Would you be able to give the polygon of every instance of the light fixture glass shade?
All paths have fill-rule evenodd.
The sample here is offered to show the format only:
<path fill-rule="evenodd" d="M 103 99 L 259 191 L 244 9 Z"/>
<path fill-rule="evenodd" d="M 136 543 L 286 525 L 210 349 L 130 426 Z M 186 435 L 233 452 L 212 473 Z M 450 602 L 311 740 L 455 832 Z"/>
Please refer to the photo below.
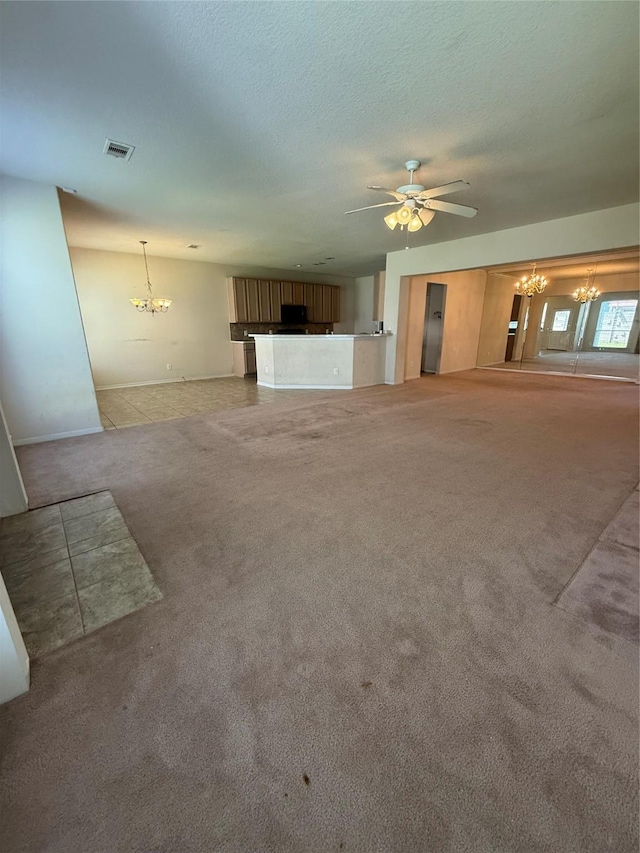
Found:
<path fill-rule="evenodd" d="M 536 273 L 536 264 L 533 264 L 532 272 L 527 276 L 525 275 L 521 280 L 516 283 L 515 288 L 517 294 L 526 296 L 530 298 L 537 294 L 542 293 L 547 286 L 548 280 L 543 276 Z"/>
<path fill-rule="evenodd" d="M 587 269 L 587 277 L 584 284 L 576 289 L 573 293 L 572 296 L 575 301 L 583 304 L 589 301 L 595 301 L 600 295 L 600 291 L 595 287 L 594 283 L 597 264 L 596 267 Z"/>
<path fill-rule="evenodd" d="M 424 226 L 418 214 L 416 212 L 411 218 L 407 226 L 408 231 L 413 232 L 420 230 Z"/>
<path fill-rule="evenodd" d="M 398 225 L 398 219 L 395 211 L 390 214 L 384 217 L 384 221 L 388 227 L 392 230 Z"/>
<path fill-rule="evenodd" d="M 149 276 L 148 266 L 145 247 L 147 241 L 139 241 L 142 245 L 144 258 L 147 282 L 147 296 L 144 298 L 131 298 L 130 301 L 139 312 L 147 312 L 153 315 L 156 313 L 166 313 L 171 305 L 173 300 L 162 298 L 154 298 L 152 292 L 152 288 Z"/>
<path fill-rule="evenodd" d="M 396 213 L 398 223 L 402 225 L 407 225 L 411 219 L 412 213 L 412 209 L 404 204 Z"/>
<path fill-rule="evenodd" d="M 571 295 L 576 302 L 585 303 L 588 301 L 595 301 L 600 296 L 600 292 L 594 287 L 581 286 Z"/>
<path fill-rule="evenodd" d="M 424 226 L 428 225 L 431 222 L 435 215 L 435 211 L 424 208 L 422 208 L 418 214 Z"/>
<path fill-rule="evenodd" d="M 129 300 L 140 312 L 159 313 L 166 313 L 172 303 L 173 300 L 161 298 L 147 298 L 143 299 L 133 298 Z"/>

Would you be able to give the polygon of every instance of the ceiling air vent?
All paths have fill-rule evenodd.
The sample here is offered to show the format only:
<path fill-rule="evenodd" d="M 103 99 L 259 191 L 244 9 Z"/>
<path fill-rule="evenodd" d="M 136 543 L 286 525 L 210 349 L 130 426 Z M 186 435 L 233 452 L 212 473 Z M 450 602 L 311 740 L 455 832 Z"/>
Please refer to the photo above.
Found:
<path fill-rule="evenodd" d="M 121 159 L 129 160 L 135 150 L 135 146 L 109 139 L 106 139 L 103 151 L 104 154 Z"/>

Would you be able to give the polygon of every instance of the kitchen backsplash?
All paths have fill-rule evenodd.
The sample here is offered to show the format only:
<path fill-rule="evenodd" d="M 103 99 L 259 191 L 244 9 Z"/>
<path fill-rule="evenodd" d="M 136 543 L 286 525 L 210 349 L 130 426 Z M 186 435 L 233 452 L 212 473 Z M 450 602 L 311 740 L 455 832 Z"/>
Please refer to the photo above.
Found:
<path fill-rule="evenodd" d="M 232 341 L 241 341 L 246 340 L 248 335 L 255 334 L 266 334 L 270 330 L 275 333 L 280 329 L 301 329 L 308 330 L 308 334 L 324 334 L 333 330 L 333 323 L 327 323 L 287 324 L 272 322 L 274 323 L 230 323 L 230 337 Z"/>

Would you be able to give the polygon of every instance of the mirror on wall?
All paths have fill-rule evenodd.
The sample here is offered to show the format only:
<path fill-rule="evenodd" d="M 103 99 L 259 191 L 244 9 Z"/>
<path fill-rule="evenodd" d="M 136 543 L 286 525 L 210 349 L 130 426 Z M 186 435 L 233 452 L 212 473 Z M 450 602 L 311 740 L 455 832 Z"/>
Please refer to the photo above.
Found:
<path fill-rule="evenodd" d="M 635 251 L 602 257 L 592 256 L 547 262 L 537 266 L 549 280 L 545 290 L 530 297 L 515 293 L 516 282 L 528 268 L 513 265 L 488 271 L 477 366 L 514 370 L 614 377 L 638 381 L 640 366 L 639 343 L 639 254 Z"/>

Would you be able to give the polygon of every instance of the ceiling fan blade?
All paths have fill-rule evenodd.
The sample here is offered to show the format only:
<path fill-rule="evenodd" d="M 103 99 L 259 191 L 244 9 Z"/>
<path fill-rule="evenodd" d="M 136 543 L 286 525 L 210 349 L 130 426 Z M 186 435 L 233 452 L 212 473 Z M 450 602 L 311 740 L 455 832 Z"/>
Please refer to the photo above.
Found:
<path fill-rule="evenodd" d="M 399 201 L 396 201 L 383 203 L 369 206 L 353 210 L 347 211 L 346 210 L 345 214 L 349 214 L 366 210 L 375 208 L 379 208 L 389 206 L 396 206 L 402 203 L 402 200 Z"/>
<path fill-rule="evenodd" d="M 478 212 L 476 208 L 448 202 L 436 200 L 430 200 L 424 205 L 429 209 L 445 212 L 466 217 L 474 217 Z"/>
<path fill-rule="evenodd" d="M 390 189 L 378 186 L 367 186 L 367 188 L 373 190 L 383 192 L 391 195 L 399 201 L 402 200 L 402 201 L 406 200 L 407 196 L 405 193 L 398 192 Z"/>
<path fill-rule="evenodd" d="M 429 199 L 464 189 L 468 187 L 469 183 L 461 180 L 453 182 L 434 188 L 425 190 L 417 195 L 416 198 L 421 199 Z"/>

